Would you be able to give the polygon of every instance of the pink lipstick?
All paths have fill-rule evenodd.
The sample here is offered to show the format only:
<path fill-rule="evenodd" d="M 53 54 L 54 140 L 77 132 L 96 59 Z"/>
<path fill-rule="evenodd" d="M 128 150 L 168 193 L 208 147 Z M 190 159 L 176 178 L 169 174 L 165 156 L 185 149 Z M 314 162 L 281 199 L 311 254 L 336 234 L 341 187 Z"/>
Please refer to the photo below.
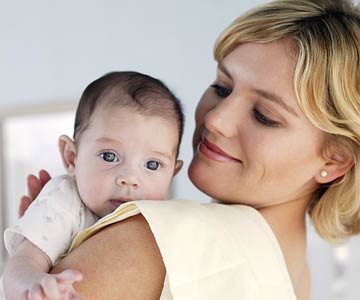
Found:
<path fill-rule="evenodd" d="M 199 151 L 208 158 L 219 162 L 234 162 L 241 163 L 241 160 L 239 160 L 231 156 L 222 150 L 221 148 L 210 142 L 205 138 L 203 138 L 200 143 L 199 146 Z"/>

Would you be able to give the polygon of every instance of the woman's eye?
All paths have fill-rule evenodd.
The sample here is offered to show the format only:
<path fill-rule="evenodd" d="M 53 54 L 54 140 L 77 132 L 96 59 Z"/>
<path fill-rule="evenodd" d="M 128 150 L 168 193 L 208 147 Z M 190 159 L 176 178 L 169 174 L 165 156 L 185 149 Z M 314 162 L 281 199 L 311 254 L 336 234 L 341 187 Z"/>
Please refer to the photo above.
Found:
<path fill-rule="evenodd" d="M 104 161 L 109 162 L 118 162 L 119 160 L 118 156 L 115 153 L 111 152 L 104 152 L 100 154 L 100 156 Z"/>
<path fill-rule="evenodd" d="M 224 98 L 230 95 L 232 91 L 232 90 L 221 86 L 217 84 L 214 84 L 210 86 L 215 90 L 215 93 L 220 97 Z"/>
<path fill-rule="evenodd" d="M 152 160 L 147 162 L 146 161 L 146 165 L 145 163 L 146 168 L 153 171 L 158 170 L 161 166 L 160 162 Z"/>
<path fill-rule="evenodd" d="M 280 125 L 280 123 L 276 121 L 270 119 L 263 114 L 257 109 L 253 109 L 254 116 L 257 121 L 261 124 L 265 126 L 272 127 L 279 127 Z"/>

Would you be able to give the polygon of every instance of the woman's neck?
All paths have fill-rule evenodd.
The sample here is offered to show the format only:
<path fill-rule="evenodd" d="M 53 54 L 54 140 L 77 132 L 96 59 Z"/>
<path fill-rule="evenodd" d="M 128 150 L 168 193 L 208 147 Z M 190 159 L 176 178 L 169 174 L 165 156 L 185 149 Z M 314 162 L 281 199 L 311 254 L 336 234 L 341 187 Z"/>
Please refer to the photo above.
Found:
<path fill-rule="evenodd" d="M 307 276 L 308 270 L 306 259 L 306 213 L 309 201 L 304 201 L 297 200 L 274 206 L 258 209 L 268 223 L 276 237 L 278 241 L 284 257 L 291 280 L 296 291 L 298 286 L 303 286 Z"/>

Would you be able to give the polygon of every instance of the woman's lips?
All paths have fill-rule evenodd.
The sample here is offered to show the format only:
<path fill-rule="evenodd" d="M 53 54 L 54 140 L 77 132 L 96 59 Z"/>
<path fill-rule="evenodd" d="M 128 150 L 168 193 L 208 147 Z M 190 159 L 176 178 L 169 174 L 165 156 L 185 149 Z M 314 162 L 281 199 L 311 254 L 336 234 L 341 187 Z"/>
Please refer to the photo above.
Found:
<path fill-rule="evenodd" d="M 205 138 L 203 138 L 200 143 L 199 146 L 199 151 L 208 158 L 219 162 L 234 162 L 241 163 L 241 160 L 239 160 L 229 155 L 220 148 L 214 144 L 210 142 Z"/>

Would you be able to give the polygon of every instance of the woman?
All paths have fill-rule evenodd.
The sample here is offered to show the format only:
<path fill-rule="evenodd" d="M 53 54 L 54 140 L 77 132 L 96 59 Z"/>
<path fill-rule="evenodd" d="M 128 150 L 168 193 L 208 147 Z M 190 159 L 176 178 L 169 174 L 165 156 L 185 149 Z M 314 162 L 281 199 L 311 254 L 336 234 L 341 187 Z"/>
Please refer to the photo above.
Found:
<path fill-rule="evenodd" d="M 330 241 L 341 240 L 360 232 L 359 158 L 360 154 L 360 13 L 347 0 L 285 0 L 272 2 L 242 15 L 222 33 L 215 46 L 215 57 L 218 62 L 217 78 L 205 92 L 196 109 L 196 127 L 193 140 L 194 156 L 189 169 L 189 177 L 196 187 L 222 204 L 195 205 L 187 202 L 143 203 L 125 205 L 132 213 L 132 217 L 121 212 L 98 233 L 85 241 L 61 261 L 53 271 L 57 272 L 65 268 L 76 268 L 84 274 L 84 279 L 76 288 L 79 293 L 91 299 L 160 299 L 188 299 L 309 299 L 309 272 L 306 260 L 306 238 L 305 217 L 307 210 L 320 235 Z M 31 199 L 39 192 L 30 186 Z M 35 180 L 39 190 L 42 183 Z"/>

